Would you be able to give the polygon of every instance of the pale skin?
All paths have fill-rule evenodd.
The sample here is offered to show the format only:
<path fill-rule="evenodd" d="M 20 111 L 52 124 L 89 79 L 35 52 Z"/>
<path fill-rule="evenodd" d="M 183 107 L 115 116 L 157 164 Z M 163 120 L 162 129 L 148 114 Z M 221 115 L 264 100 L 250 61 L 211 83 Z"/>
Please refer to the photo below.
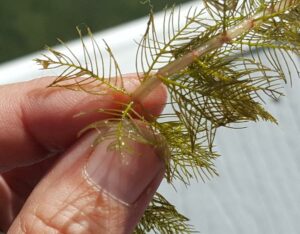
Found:
<path fill-rule="evenodd" d="M 158 155 L 148 146 L 139 145 L 138 149 L 149 155 L 147 163 L 141 159 L 129 166 L 132 173 L 143 171 L 147 174 L 149 162 L 159 169 L 152 180 L 146 183 L 137 199 L 127 204 L 103 191 L 89 181 L 83 172 L 89 156 L 94 149 L 90 147 L 96 134 L 90 132 L 78 139 L 77 132 L 93 121 L 108 118 L 102 113 L 91 113 L 77 118 L 73 117 L 80 112 L 100 108 L 122 108 L 113 101 L 125 101 L 129 98 L 112 92 L 107 95 L 99 96 L 57 88 L 45 88 L 55 78 L 47 77 L 22 83 L 0 86 L 0 131 L 0 230 L 9 233 L 70 233 L 74 234 L 79 233 L 91 234 L 98 233 L 131 233 L 138 222 L 164 176 L 164 165 L 162 160 L 158 160 Z M 157 116 L 162 111 L 167 96 L 165 88 L 161 85 L 152 90 L 153 94 L 144 99 L 142 104 L 152 115 Z M 136 78 L 133 74 L 124 78 L 126 89 L 131 93 L 139 84 Z M 125 188 L 123 196 L 131 198 L 132 189 Z M 113 165 L 108 164 L 106 170 L 116 170 Z M 98 149 L 98 154 L 106 154 L 104 149 Z"/>

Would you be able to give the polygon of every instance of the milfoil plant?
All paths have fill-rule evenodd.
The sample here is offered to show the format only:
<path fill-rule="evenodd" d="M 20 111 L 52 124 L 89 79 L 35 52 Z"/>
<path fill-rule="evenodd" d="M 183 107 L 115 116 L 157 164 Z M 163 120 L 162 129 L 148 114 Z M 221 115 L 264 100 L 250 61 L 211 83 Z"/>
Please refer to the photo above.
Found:
<path fill-rule="evenodd" d="M 63 41 L 59 41 L 66 47 L 66 54 L 48 47 L 49 53 L 36 60 L 44 69 L 61 69 L 62 73 L 48 87 L 61 87 L 94 95 L 108 95 L 103 87 L 128 97 L 124 103 L 117 103 L 123 106 L 122 111 L 115 109 L 106 109 L 90 110 L 109 114 L 110 118 L 92 123 L 78 134 L 95 128 L 99 133 L 94 144 L 107 140 L 112 141 L 107 150 L 114 150 L 124 154 L 133 153 L 127 140 L 143 142 L 159 149 L 166 165 L 165 179 L 172 185 L 175 180 L 179 180 L 187 186 L 191 179 L 207 179 L 218 174 L 213 164 L 218 155 L 214 150 L 214 141 L 217 130 L 221 127 L 231 128 L 249 121 L 263 120 L 277 123 L 275 118 L 264 108 L 265 100 L 269 98 L 276 100 L 282 95 L 281 86 L 292 79 L 291 70 L 300 77 L 299 64 L 292 57 L 300 54 L 300 0 L 247 0 L 243 1 L 229 0 L 205 0 L 203 10 L 196 6 L 189 9 L 187 15 L 183 16 L 179 7 L 171 7 L 165 10 L 163 21 L 163 35 L 158 35 L 151 4 L 149 18 L 146 30 L 138 44 L 136 58 L 136 71 L 140 84 L 134 92 L 128 93 L 124 87 L 122 73 L 115 57 L 106 41 L 103 51 L 95 40 L 90 29 L 86 28 L 86 39 L 81 29 L 77 28 L 82 44 L 84 60 L 80 60 Z M 135 230 L 136 234 L 151 232 L 157 233 L 190 233 L 194 231 L 187 218 L 181 214 L 161 194 L 157 192 Z M 151 116 L 141 103 L 156 86 L 165 84 L 169 94 L 168 109 L 159 116 Z M 147 127 L 154 137 L 145 136 L 143 128 Z"/>

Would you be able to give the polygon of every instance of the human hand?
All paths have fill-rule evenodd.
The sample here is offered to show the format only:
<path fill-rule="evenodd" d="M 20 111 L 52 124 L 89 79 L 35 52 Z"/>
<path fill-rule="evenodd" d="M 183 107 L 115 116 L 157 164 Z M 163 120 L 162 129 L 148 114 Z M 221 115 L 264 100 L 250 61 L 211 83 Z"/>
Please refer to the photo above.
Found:
<path fill-rule="evenodd" d="M 95 138 L 95 133 L 89 133 L 77 140 L 77 134 L 80 130 L 93 121 L 104 119 L 108 117 L 102 113 L 90 113 L 77 118 L 73 117 L 80 112 L 94 110 L 100 108 L 122 108 L 114 101 L 123 101 L 127 98 L 111 92 L 103 96 L 95 96 L 80 92 L 76 92 L 59 88 L 44 88 L 54 79 L 50 77 L 22 83 L 0 86 L 0 174 L 0 229 L 9 233 L 91 233 L 131 233 L 151 199 L 163 177 L 165 165 L 151 146 L 134 143 L 134 147 L 143 153 L 143 157 L 128 157 L 128 164 L 122 163 L 120 155 L 111 151 L 107 152 L 105 143 L 101 143 L 94 148 L 90 146 Z M 152 115 L 157 115 L 162 111 L 166 98 L 166 90 L 161 86 L 144 100 L 143 105 Z M 131 76 L 124 79 L 126 89 L 130 92 L 134 90 L 138 84 L 137 78 Z"/>

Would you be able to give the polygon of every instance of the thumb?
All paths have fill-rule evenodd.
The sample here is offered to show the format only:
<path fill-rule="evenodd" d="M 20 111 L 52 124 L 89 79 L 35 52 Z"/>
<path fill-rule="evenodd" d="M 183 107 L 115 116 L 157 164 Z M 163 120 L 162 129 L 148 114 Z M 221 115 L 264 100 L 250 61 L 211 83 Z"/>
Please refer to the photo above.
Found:
<path fill-rule="evenodd" d="M 110 143 L 105 141 L 94 147 L 91 146 L 95 138 L 95 134 L 89 134 L 80 140 L 68 150 L 37 186 L 28 199 L 7 233 L 70 233 L 74 234 L 79 233 L 92 234 L 97 233 L 132 233 L 135 226 L 139 221 L 163 177 L 164 171 L 164 165 L 163 160 L 159 157 L 151 146 L 135 142 L 130 143 L 134 148 L 131 155 L 125 155 L 112 151 L 107 151 L 107 148 Z"/>

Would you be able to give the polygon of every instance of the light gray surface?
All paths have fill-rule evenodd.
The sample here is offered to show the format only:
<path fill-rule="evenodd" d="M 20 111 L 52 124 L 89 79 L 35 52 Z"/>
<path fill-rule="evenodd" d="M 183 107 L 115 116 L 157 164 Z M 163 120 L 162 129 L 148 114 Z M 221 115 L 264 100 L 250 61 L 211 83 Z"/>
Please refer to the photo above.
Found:
<path fill-rule="evenodd" d="M 299 124 L 300 116 L 299 92 L 300 84 L 296 80 L 293 89 L 286 90 L 288 97 L 282 99 L 280 103 L 271 103 L 268 108 L 279 120 L 280 126 L 263 123 L 251 124 L 248 129 L 238 130 L 223 129 L 217 136 L 217 148 L 222 156 L 218 159 L 216 163 L 220 176 L 206 183 L 193 184 L 189 189 L 182 188 L 178 189 L 178 195 L 168 196 L 175 201 L 183 212 L 188 215 L 201 233 L 212 234 L 226 233 L 231 234 L 263 234 L 267 233 L 278 234 L 286 233 L 291 234 L 300 234 L 300 157 L 300 146 L 299 142 L 300 130 Z"/>
<path fill-rule="evenodd" d="M 160 189 L 185 215 L 191 218 L 191 222 L 203 234 L 300 234 L 300 143 L 299 139 L 300 133 L 300 81 L 295 79 L 293 88 L 286 87 L 287 97 L 281 99 L 279 103 L 269 103 L 268 108 L 279 120 L 279 126 L 263 123 L 253 124 L 247 129 L 240 130 L 222 129 L 217 136 L 217 149 L 222 156 L 216 162 L 220 176 L 205 183 L 200 183 L 193 182 L 192 186 L 187 189 L 181 185 L 177 185 L 177 193 L 164 183 Z M 132 39 L 140 36 L 145 28 L 146 18 L 96 35 L 97 39 L 104 38 L 108 41 L 114 50 L 124 73 L 134 71 L 135 44 Z M 31 60 L 38 55 L 31 55 L 17 61 L 0 66 L 0 82 L 4 83 L 31 79 L 45 74 L 55 75 L 55 73 L 40 72 Z M 70 46 L 79 53 L 79 43 L 75 41 Z"/>

